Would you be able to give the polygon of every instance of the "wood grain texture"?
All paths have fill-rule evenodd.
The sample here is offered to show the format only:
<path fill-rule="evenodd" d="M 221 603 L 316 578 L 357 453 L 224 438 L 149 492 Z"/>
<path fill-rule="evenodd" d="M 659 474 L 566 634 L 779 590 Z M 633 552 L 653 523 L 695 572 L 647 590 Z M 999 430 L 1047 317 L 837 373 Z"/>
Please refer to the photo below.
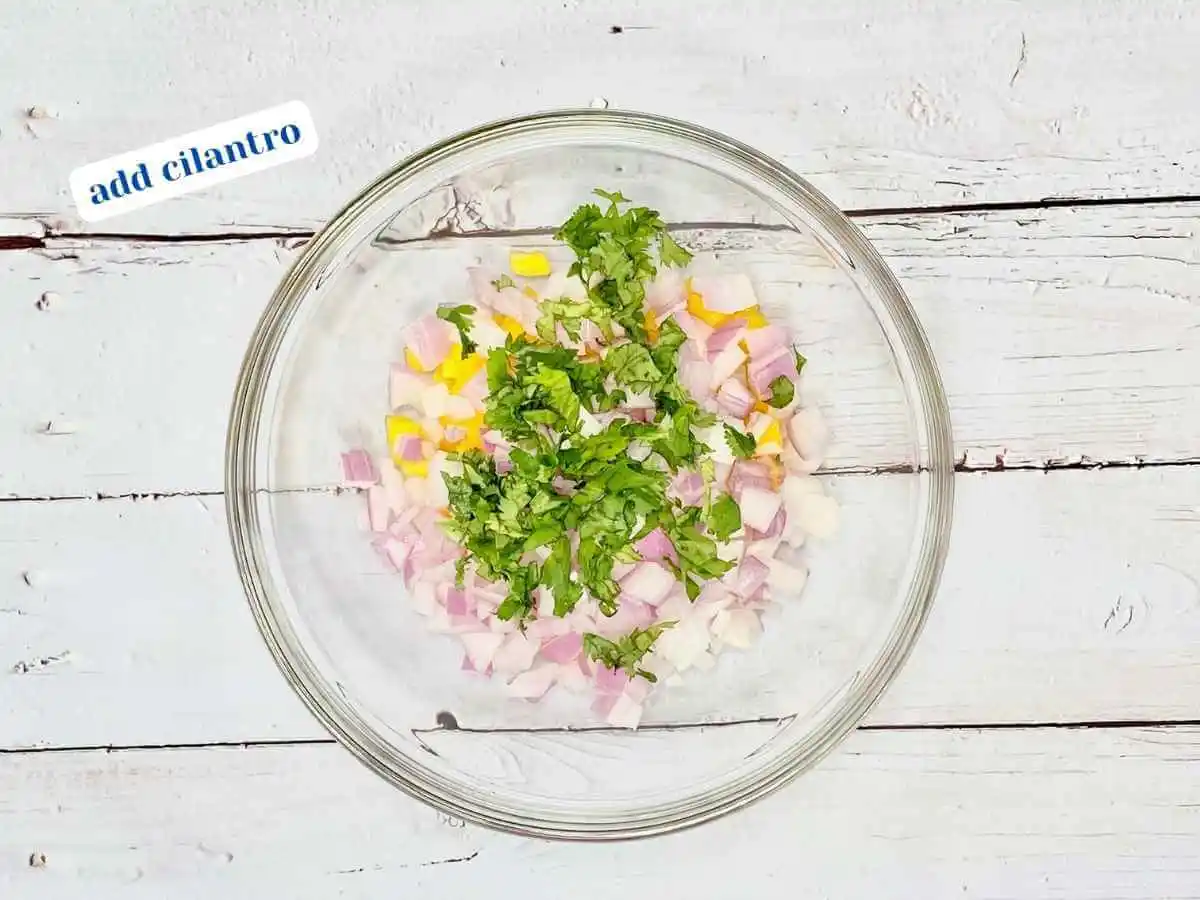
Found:
<path fill-rule="evenodd" d="M 23 900 L 287 897 L 292 900 L 418 896 L 438 900 L 490 894 L 546 900 L 570 894 L 588 898 L 634 893 L 725 900 L 734 888 L 746 896 L 973 898 L 1039 900 L 1178 900 L 1200 897 L 1200 782 L 1194 777 L 1200 729 L 1178 728 L 1004 731 L 859 732 L 811 774 L 752 808 L 692 832 L 639 843 L 597 846 L 550 844 L 486 832 L 446 819 L 383 785 L 337 746 L 33 754 L 0 758 L 0 888 Z"/>
<path fill-rule="evenodd" d="M 899 276 L 928 331 L 950 400 L 958 455 L 978 465 L 1039 466 L 1086 458 L 1099 462 L 1196 460 L 1200 449 L 1200 243 L 1194 233 L 1195 204 L 1150 207 L 890 217 L 865 222 L 866 230 Z M 0 364 L 7 388 L 0 400 L 0 498 L 220 490 L 226 415 L 240 358 L 259 314 L 294 251 L 295 240 L 155 245 L 63 240 L 50 250 L 0 253 L 0 282 L 8 287 L 0 331 Z M 811 323 L 815 372 L 836 373 L 840 405 L 829 412 L 846 420 L 835 446 L 840 461 L 879 463 L 881 448 L 905 421 L 894 396 L 882 414 L 877 407 L 878 359 L 857 349 L 835 321 Z M 755 262 L 770 279 L 807 278 L 810 272 L 773 247 L 771 234 L 693 233 L 691 239 L 716 245 L 756 241 Z M 43 310 L 38 304 L 45 291 L 53 295 Z"/>
<path fill-rule="evenodd" d="M 960 476 L 952 555 L 928 626 L 906 668 L 869 720 L 875 725 L 1183 720 L 1200 719 L 1200 467 Z M 0 502 L 0 748 L 159 744 L 315 738 L 324 735 L 289 691 L 257 636 L 230 558 L 220 498 L 177 497 L 163 500 Z"/>
<path fill-rule="evenodd" d="M 322 144 L 316 157 L 120 218 L 105 228 L 126 233 L 222 232 L 316 226 L 396 160 L 438 138 L 492 119 L 549 108 L 586 106 L 597 96 L 617 107 L 649 110 L 696 121 L 754 144 L 810 178 L 840 205 L 857 209 L 1064 197 L 1127 197 L 1193 194 L 1200 175 L 1200 116 L 1193 114 L 1200 22 L 1185 0 L 1113 0 L 1100 11 L 1086 0 L 959 5 L 951 0 L 829 3 L 762 0 L 734 7 L 714 0 L 691 2 L 686 15 L 649 0 L 621 0 L 603 5 L 541 0 L 523 3 L 520 12 L 481 0 L 440 4 L 307 1 L 279 8 L 230 0 L 180 9 L 141 9 L 133 16 L 119 2 L 54 1 L 30 5 L 0 36 L 1 218 L 52 230 L 79 230 L 67 190 L 67 175 L 75 167 L 295 98 L 311 106 Z M 112 65 L 114 58 L 137 59 L 136 65 Z"/>

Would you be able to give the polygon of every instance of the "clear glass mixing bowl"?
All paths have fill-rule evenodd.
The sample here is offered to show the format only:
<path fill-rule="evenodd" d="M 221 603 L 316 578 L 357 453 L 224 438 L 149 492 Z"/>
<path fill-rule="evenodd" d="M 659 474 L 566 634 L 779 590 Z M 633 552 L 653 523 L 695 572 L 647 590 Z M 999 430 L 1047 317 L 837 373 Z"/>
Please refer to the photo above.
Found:
<path fill-rule="evenodd" d="M 818 762 L 858 723 L 905 661 L 927 615 L 947 550 L 952 508 L 952 445 L 946 401 L 925 336 L 898 283 L 856 227 L 803 179 L 743 144 L 693 125 L 649 115 L 580 109 L 489 124 L 413 155 L 368 187 L 307 245 L 274 294 L 248 349 L 233 401 L 225 470 L 230 533 L 242 581 L 266 643 L 294 689 L 336 738 L 389 782 L 450 814 L 510 832 L 597 841 L 661 833 L 712 819 L 767 794 Z M 469 297 L 466 268 L 480 263 L 500 265 L 512 246 L 548 244 L 549 234 L 597 186 L 659 209 L 683 245 L 710 252 L 756 281 L 767 317 L 788 323 L 807 358 L 803 395 L 822 410 L 834 436 L 821 476 L 842 505 L 842 526 L 834 539 L 807 547 L 810 579 L 802 594 L 775 605 L 753 650 L 720 654 L 716 668 L 655 691 L 640 729 L 627 732 L 598 725 L 585 700 L 569 693 L 534 703 L 507 697 L 501 683 L 464 675 L 457 641 L 428 633 L 397 576 L 380 561 L 365 531 L 362 496 L 339 489 L 341 451 L 360 445 L 382 453 L 388 366 L 399 357 L 401 328 L 439 303 Z"/>

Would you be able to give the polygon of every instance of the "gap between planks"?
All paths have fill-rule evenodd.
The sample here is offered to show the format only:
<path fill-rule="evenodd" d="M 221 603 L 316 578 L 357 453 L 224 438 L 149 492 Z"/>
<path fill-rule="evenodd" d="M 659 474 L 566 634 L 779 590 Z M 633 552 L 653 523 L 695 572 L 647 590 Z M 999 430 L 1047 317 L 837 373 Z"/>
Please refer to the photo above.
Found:
<path fill-rule="evenodd" d="M 1048 474 L 1063 472 L 1087 472 L 1099 470 L 1135 470 L 1159 468 L 1181 468 L 1200 466 L 1200 456 L 1177 459 L 1150 459 L 1139 457 L 1127 460 L 1100 460 L 1087 457 L 1072 459 L 1049 459 L 1038 462 L 1007 463 L 1003 455 L 997 455 L 993 463 L 972 462 L 963 454 L 952 469 L 957 474 L 995 474 L 1007 472 L 1041 472 Z M 166 500 L 183 497 L 223 497 L 225 492 L 220 490 L 184 490 L 180 491 L 37 495 L 0 495 L 0 503 L 45 503 L 83 501 L 117 501 L 140 502 Z M 816 473 L 821 476 L 838 476 L 853 475 L 882 476 L 930 471 L 925 465 L 915 469 L 911 465 L 900 464 L 892 466 L 850 466 L 821 469 Z M 363 489 L 328 485 L 277 490 L 257 489 L 255 494 L 333 493 L 361 493 Z"/>
<path fill-rule="evenodd" d="M 987 722 L 859 725 L 854 731 L 885 733 L 1102 730 L 1114 731 L 1200 727 L 1200 719 L 1113 719 L 1109 720 L 1075 720 L 1032 722 Z M 280 748 L 337 745 L 334 738 L 254 739 L 253 740 L 124 744 L 89 744 L 15 748 L 0 748 L 0 756 L 17 756 L 82 753 L 124 753 L 213 749 L 235 749 Z M 469 734 L 571 734 L 620 733 L 624 730 L 605 726 L 588 727 L 537 728 L 437 727 L 412 729 L 414 735 L 454 732 Z M 673 732 L 780 723 L 791 717 L 761 717 L 712 722 L 652 724 L 638 728 L 640 733 Z"/>
<path fill-rule="evenodd" d="M 311 229 L 283 227 L 274 230 L 204 233 L 78 232 L 62 231 L 41 223 L 38 214 L 0 214 L 0 221 L 7 217 L 32 220 L 42 225 L 42 235 L 0 235 L 0 251 L 50 249 L 55 240 L 150 243 L 239 243 L 263 240 L 309 240 L 317 233 Z M 1001 201 L 904 207 L 872 207 L 843 209 L 843 214 L 852 219 L 947 215 L 965 215 L 994 212 L 1032 212 L 1057 209 L 1185 204 L 1200 202 L 1200 193 L 1135 197 L 1089 198 L 1050 197 L 1026 201 Z M 447 237 L 472 238 L 520 237 L 552 233 L 554 226 L 540 228 L 455 230 L 434 230 L 427 235 L 404 243 Z M 703 229 L 734 228 L 765 231 L 786 230 L 791 226 L 756 223 L 711 221 L 669 223 L 673 229 Z"/>

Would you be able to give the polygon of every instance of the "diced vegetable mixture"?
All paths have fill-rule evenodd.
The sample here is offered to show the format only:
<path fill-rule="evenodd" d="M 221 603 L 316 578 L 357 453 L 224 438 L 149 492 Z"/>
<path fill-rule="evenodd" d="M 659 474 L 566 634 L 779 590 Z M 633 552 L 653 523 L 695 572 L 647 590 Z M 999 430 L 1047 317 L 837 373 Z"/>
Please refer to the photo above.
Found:
<path fill-rule="evenodd" d="M 443 305 L 405 329 L 402 357 L 392 365 L 384 430 L 388 455 L 376 461 L 362 448 L 342 454 L 345 481 L 365 490 L 369 523 L 378 549 L 405 581 L 412 601 L 433 631 L 455 636 L 463 645 L 463 670 L 503 680 L 511 695 L 536 701 L 553 687 L 594 693 L 594 712 L 614 727 L 637 727 L 653 684 L 672 684 L 691 669 L 708 670 L 724 648 L 749 648 L 762 632 L 761 613 L 775 598 L 796 598 L 807 576 L 801 544 L 835 530 L 839 511 L 812 474 L 820 464 L 827 433 L 815 408 L 802 406 L 798 383 L 805 361 L 785 328 L 767 321 L 748 275 L 697 266 L 691 253 L 672 238 L 658 213 L 598 189 L 601 202 L 581 205 L 555 234 L 575 260 L 556 268 L 540 250 L 512 250 L 507 273 L 469 269 L 469 300 Z"/>

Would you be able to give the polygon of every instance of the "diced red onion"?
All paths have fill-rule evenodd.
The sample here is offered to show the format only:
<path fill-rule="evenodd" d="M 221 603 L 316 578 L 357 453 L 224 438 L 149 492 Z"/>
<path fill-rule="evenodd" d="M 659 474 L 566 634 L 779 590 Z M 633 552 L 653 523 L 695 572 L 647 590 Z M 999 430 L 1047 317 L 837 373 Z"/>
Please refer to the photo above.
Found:
<path fill-rule="evenodd" d="M 683 305 L 686 301 L 683 276 L 676 269 L 662 268 L 655 279 L 647 285 L 645 295 L 645 304 L 647 308 L 660 318 L 665 316 L 668 312 Z"/>
<path fill-rule="evenodd" d="M 778 377 L 783 377 L 793 381 L 798 377 L 795 360 L 790 348 L 782 348 L 774 355 L 768 357 L 761 361 L 753 361 L 749 367 L 749 374 L 750 386 L 761 396 L 770 396 L 770 384 Z"/>
<path fill-rule="evenodd" d="M 660 528 L 655 528 L 635 544 L 635 549 L 644 560 L 656 562 L 667 559 L 676 564 L 678 560 L 674 545 L 664 531 Z"/>
<path fill-rule="evenodd" d="M 749 329 L 743 337 L 751 361 L 772 356 L 780 349 L 791 349 L 790 335 L 783 327 L 776 325 L 769 325 L 763 328 Z"/>
<path fill-rule="evenodd" d="M 722 411 L 736 418 L 742 419 L 749 415 L 755 404 L 755 398 L 741 381 L 735 378 L 730 378 L 721 385 L 716 396 L 717 401 Z"/>
<path fill-rule="evenodd" d="M 652 605 L 656 605 L 662 602 L 670 592 L 676 580 L 673 574 L 657 562 L 648 561 L 637 564 L 633 570 L 621 580 L 620 584 L 623 594 L 631 599 Z"/>
<path fill-rule="evenodd" d="M 680 352 L 677 373 L 680 384 L 689 395 L 704 406 L 706 400 L 710 405 L 713 401 L 712 389 L 713 375 L 712 364 L 699 358 L 695 354 L 688 351 L 685 346 L 684 352 Z"/>
<path fill-rule="evenodd" d="M 580 634 L 572 632 L 560 635 L 543 642 L 540 651 L 541 656 L 547 660 L 559 664 L 566 664 L 576 659 L 582 651 L 582 639 Z"/>
<path fill-rule="evenodd" d="M 742 311 L 757 305 L 758 301 L 751 280 L 743 273 L 724 273 L 709 275 L 698 275 L 693 277 L 691 288 L 702 296 L 704 307 L 714 313 L 730 314 Z"/>
<path fill-rule="evenodd" d="M 344 480 L 349 487 L 367 488 L 379 481 L 379 473 L 371 456 L 365 449 L 355 449 L 341 454 Z"/>
<path fill-rule="evenodd" d="M 421 317 L 404 330 L 404 342 L 425 368 L 431 369 L 447 356 L 453 343 L 457 341 L 457 333 L 452 325 L 433 314 L 428 314 Z"/>
<path fill-rule="evenodd" d="M 699 320 L 683 309 L 673 313 L 673 317 L 687 337 L 690 344 L 702 358 L 708 359 L 708 343 L 713 334 L 713 328 L 707 324 Z"/>
<path fill-rule="evenodd" d="M 730 345 L 736 343 L 745 336 L 747 330 L 739 320 L 735 320 L 717 327 L 706 342 L 706 348 L 709 360 L 714 359 Z"/>
<path fill-rule="evenodd" d="M 725 381 L 729 379 L 739 370 L 746 359 L 746 354 L 737 343 L 731 343 L 712 359 L 712 371 L 709 388 L 716 391 Z"/>
<path fill-rule="evenodd" d="M 602 665 L 596 665 L 595 682 L 597 693 L 617 695 L 623 692 L 631 679 L 622 671 L 610 669 Z"/>
<path fill-rule="evenodd" d="M 776 492 L 756 487 L 744 487 L 741 493 L 740 505 L 743 524 L 762 532 L 768 531 L 782 503 L 782 496 Z"/>
<path fill-rule="evenodd" d="M 769 573 L 769 568 L 767 564 L 753 556 L 745 556 L 737 569 L 737 575 L 732 587 L 733 592 L 744 598 L 748 597 L 765 584 Z"/>
<path fill-rule="evenodd" d="M 390 507 L 387 494 L 381 485 L 373 485 L 367 490 L 368 516 L 371 530 L 375 532 L 385 532 L 388 528 L 390 517 Z"/>
<path fill-rule="evenodd" d="M 468 607 L 467 598 L 464 592 L 455 587 L 451 586 L 446 593 L 445 604 L 447 611 L 450 615 L 466 615 L 468 611 Z"/>
<path fill-rule="evenodd" d="M 737 460 L 732 465 L 728 481 L 730 491 L 734 497 L 740 501 L 743 490 L 748 487 L 757 488 L 770 491 L 773 487 L 769 469 L 764 463 L 751 460 Z"/>
<path fill-rule="evenodd" d="M 684 504 L 692 506 L 699 505 L 704 495 L 704 484 L 702 476 L 697 472 L 680 471 L 671 482 L 670 489 L 671 494 Z"/>

